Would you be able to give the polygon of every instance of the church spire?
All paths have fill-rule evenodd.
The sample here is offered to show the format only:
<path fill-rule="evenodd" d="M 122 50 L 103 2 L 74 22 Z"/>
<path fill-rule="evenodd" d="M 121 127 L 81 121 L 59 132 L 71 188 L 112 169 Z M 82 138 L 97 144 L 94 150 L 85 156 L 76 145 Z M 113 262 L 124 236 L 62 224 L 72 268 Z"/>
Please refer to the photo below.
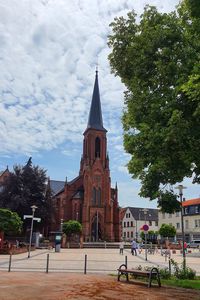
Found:
<path fill-rule="evenodd" d="M 98 70 L 96 69 L 95 83 L 94 86 L 92 99 L 89 116 L 88 120 L 87 129 L 90 129 L 88 128 L 105 131 L 107 130 L 103 127 L 103 122 L 102 115 L 100 98 L 98 80 Z"/>

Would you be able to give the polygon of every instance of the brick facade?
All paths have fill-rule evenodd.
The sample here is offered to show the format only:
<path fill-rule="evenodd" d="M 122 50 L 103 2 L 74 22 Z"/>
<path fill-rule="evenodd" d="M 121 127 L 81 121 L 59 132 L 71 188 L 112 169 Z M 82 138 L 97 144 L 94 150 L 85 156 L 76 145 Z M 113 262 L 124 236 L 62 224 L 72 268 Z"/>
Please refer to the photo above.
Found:
<path fill-rule="evenodd" d="M 95 83 L 87 128 L 84 133 L 82 158 L 80 164 L 79 176 L 69 182 L 66 181 L 63 188 L 55 194 L 53 199 L 55 214 L 55 219 L 54 230 L 58 230 L 60 225 L 61 219 L 65 221 L 70 220 L 77 220 L 82 224 L 84 241 L 97 241 L 101 240 L 110 241 L 119 241 L 121 233 L 120 224 L 120 209 L 118 203 L 118 194 L 117 185 L 115 188 L 111 188 L 111 182 L 109 164 L 109 158 L 107 152 L 107 141 L 106 132 L 107 132 L 103 126 L 99 93 L 98 80 L 98 74 L 96 73 Z"/>

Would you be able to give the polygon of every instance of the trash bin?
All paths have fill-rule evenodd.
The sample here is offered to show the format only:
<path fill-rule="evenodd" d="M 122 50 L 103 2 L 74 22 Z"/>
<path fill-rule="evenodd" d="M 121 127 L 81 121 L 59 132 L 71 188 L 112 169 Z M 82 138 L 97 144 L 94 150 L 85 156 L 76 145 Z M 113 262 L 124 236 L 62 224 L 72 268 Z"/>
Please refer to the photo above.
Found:
<path fill-rule="evenodd" d="M 56 234 L 55 237 L 55 252 L 60 252 L 61 246 L 61 236 L 62 238 L 61 234 Z"/>

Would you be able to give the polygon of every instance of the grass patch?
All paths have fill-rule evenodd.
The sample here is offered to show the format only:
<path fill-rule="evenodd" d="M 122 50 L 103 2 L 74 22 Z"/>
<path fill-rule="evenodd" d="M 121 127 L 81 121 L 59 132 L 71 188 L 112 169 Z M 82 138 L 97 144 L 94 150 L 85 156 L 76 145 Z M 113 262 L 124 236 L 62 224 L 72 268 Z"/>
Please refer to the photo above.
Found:
<path fill-rule="evenodd" d="M 188 288 L 193 289 L 200 290 L 200 279 L 188 280 L 190 279 L 183 279 L 179 280 L 179 279 L 172 278 L 170 279 L 161 279 L 161 284 L 163 285 L 164 283 L 164 285 L 180 287 L 184 288 Z"/>

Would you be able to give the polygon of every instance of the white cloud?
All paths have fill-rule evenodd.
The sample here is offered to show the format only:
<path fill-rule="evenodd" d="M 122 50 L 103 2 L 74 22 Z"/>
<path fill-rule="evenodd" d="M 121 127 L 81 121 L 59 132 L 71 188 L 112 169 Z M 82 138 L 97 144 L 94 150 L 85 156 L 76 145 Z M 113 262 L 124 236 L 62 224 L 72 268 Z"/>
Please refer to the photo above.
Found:
<path fill-rule="evenodd" d="M 121 199 L 120 203 L 122 207 L 128 207 L 126 206 L 137 207 L 141 207 L 156 208 L 157 206 L 157 202 L 155 201 L 149 201 L 146 199 L 138 196 L 139 190 L 140 190 L 139 181 L 135 180 L 130 180 L 132 181 L 125 181 L 127 182 L 122 181 L 118 182 L 119 199 Z"/>
<path fill-rule="evenodd" d="M 107 44 L 107 36 L 110 30 L 108 25 L 116 15 L 125 15 L 127 11 L 135 8 L 140 14 L 146 1 L 114 0 L 91 1 L 87 0 L 74 1 L 58 0 L 37 0 L 31 1 L 1 0 L 0 6 L 0 126 L 1 154 L 18 153 L 30 153 L 42 150 L 53 149 L 66 141 L 79 142 L 86 125 L 93 87 L 95 66 L 98 59 L 99 67 L 99 78 L 102 104 L 109 132 L 114 135 L 118 134 L 121 111 L 123 104 L 123 87 L 119 79 L 111 75 L 107 58 L 109 51 Z M 164 10 L 174 8 L 174 0 L 167 1 L 161 6 L 159 2 L 151 0 L 149 4 L 156 4 Z"/>

